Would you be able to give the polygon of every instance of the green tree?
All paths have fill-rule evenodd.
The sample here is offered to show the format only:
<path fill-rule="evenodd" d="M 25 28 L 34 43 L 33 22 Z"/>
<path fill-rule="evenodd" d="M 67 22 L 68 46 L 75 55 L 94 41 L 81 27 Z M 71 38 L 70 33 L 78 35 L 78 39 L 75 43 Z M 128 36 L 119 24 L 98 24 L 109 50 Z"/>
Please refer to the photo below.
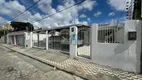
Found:
<path fill-rule="evenodd" d="M 10 24 L 14 30 L 12 31 L 33 31 L 34 29 L 33 25 L 31 23 L 27 22 L 11 22 L 11 24 Z"/>
<path fill-rule="evenodd" d="M 7 30 L 1 29 L 0 32 L 0 37 L 5 35 L 9 32 L 11 32 L 11 30 Z"/>

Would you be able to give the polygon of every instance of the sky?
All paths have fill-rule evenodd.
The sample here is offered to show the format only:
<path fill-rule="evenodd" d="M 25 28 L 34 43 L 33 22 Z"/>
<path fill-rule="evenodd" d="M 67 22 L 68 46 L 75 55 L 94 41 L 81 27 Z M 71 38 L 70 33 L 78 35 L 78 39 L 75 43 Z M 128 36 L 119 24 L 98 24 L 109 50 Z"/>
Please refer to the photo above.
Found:
<path fill-rule="evenodd" d="M 0 25 L 4 24 L 5 22 L 9 22 L 14 20 L 15 21 L 28 22 L 32 23 L 35 27 L 41 27 L 45 28 L 49 27 L 49 28 L 53 27 L 57 27 L 62 26 L 73 24 L 82 24 L 91 25 L 95 23 L 109 23 L 126 20 L 126 10 L 125 12 L 126 7 L 126 3 L 127 1 L 130 2 L 130 0 L 87 0 L 80 4 L 74 6 L 59 13 L 57 13 L 57 12 L 62 10 L 75 4 L 82 1 L 83 0 L 42 0 L 38 2 L 38 4 L 33 7 L 22 15 L 18 17 L 17 16 L 19 15 L 36 2 L 39 0 L 0 0 Z M 56 15 L 54 15 L 49 17 L 47 16 L 54 14 Z M 48 17 L 43 20 L 40 20 L 45 17 Z M 15 18 L 17 19 L 14 19 Z"/>

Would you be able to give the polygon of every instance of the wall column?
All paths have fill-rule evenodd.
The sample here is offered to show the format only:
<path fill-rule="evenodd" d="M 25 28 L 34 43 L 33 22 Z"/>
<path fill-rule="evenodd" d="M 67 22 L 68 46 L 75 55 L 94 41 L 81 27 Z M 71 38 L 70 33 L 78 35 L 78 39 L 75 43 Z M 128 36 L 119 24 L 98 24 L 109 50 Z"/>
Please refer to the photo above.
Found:
<path fill-rule="evenodd" d="M 95 55 L 97 52 L 97 45 L 98 35 L 99 37 L 98 32 L 98 24 L 93 24 L 91 27 L 91 44 L 90 48 L 91 46 L 90 50 L 91 48 L 90 52 L 91 51 L 90 55 L 92 60 L 93 60 Z"/>
<path fill-rule="evenodd" d="M 30 48 L 34 47 L 33 46 L 33 39 L 32 41 L 33 37 L 33 32 L 30 32 Z"/>
<path fill-rule="evenodd" d="M 24 32 L 25 42 L 25 47 L 28 47 L 27 42 L 27 34 L 28 36 L 27 32 Z"/>
<path fill-rule="evenodd" d="M 69 46 L 70 44 L 69 53 L 71 58 L 78 56 L 77 55 L 77 51 L 78 53 L 77 49 L 77 45 L 78 37 L 77 38 L 78 32 L 78 28 L 76 26 L 72 26 L 71 28 L 70 26 L 70 41 Z"/>
<path fill-rule="evenodd" d="M 49 37 L 48 39 L 48 31 L 46 31 L 46 50 L 48 50 L 48 43 L 49 45 L 48 41 Z"/>
<path fill-rule="evenodd" d="M 17 45 L 16 40 L 16 35 L 13 35 L 14 39 L 14 45 Z"/>
<path fill-rule="evenodd" d="M 37 34 L 38 46 L 36 47 L 39 47 L 39 32 L 37 32 Z"/>
<path fill-rule="evenodd" d="M 5 43 L 9 44 L 9 34 L 5 35 L 7 36 L 7 42 Z"/>

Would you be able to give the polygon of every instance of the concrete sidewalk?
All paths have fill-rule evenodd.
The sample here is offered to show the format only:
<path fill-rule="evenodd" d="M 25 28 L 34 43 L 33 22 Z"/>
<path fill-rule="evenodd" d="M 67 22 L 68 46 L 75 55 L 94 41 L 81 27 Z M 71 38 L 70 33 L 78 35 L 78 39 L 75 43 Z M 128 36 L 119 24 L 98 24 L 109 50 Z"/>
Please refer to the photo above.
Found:
<path fill-rule="evenodd" d="M 122 80 L 142 80 L 142 75 L 140 75 L 136 74 L 121 70 L 117 69 L 113 69 L 109 67 L 102 66 L 97 64 L 86 61 L 76 60 L 70 58 L 69 55 L 68 55 L 61 53 L 54 53 L 44 50 L 36 49 L 30 48 L 32 49 L 27 49 L 19 47 L 15 47 L 10 45 L 4 44 L 2 44 L 2 45 L 15 51 L 19 52 L 19 53 L 24 55 L 35 59 L 50 65 L 55 67 L 57 68 L 65 71 L 76 75 L 86 79 L 93 80 L 119 80 L 119 79 Z M 99 77 L 97 76 L 101 76 L 101 78 Z"/>

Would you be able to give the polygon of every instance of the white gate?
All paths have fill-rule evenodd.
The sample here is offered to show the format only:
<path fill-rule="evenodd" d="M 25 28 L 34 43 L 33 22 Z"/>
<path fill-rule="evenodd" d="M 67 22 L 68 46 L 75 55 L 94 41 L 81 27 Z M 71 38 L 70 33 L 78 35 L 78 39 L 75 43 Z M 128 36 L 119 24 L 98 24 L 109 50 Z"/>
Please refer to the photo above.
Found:
<path fill-rule="evenodd" d="M 33 48 L 34 47 L 45 49 L 46 47 L 46 33 L 44 32 L 40 33 L 42 32 L 37 32 L 39 33 L 33 33 L 33 38 L 32 36 L 33 41 L 32 39 L 33 44 Z"/>
<path fill-rule="evenodd" d="M 77 55 L 81 57 L 90 58 L 90 28 L 85 28 L 87 29 L 79 29 L 78 34 L 78 42 L 77 40 L 78 44 L 77 42 L 78 46 L 77 49 L 78 47 L 78 51 Z"/>

